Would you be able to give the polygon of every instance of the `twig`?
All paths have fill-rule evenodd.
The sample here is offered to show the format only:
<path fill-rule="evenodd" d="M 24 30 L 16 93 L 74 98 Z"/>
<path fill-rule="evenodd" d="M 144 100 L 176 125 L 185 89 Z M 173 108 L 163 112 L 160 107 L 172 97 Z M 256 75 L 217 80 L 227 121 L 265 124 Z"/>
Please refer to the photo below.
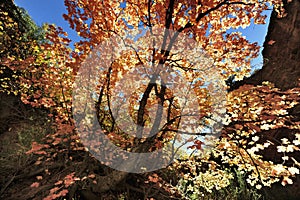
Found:
<path fill-rule="evenodd" d="M 17 176 L 13 175 L 10 179 L 4 186 L 1 190 L 0 192 L 0 196 L 3 194 L 6 189 L 12 182 L 15 178 Z"/>

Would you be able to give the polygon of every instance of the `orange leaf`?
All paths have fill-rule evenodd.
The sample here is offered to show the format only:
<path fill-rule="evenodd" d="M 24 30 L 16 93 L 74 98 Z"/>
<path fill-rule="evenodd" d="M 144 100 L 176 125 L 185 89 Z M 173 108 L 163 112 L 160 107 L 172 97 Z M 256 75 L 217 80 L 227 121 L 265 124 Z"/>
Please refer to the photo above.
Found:
<path fill-rule="evenodd" d="M 273 40 L 269 40 L 268 43 L 270 45 L 272 45 L 277 42 Z"/>
<path fill-rule="evenodd" d="M 55 184 L 55 185 L 59 185 L 63 183 L 63 181 L 61 179 L 59 182 L 58 180 Z"/>
<path fill-rule="evenodd" d="M 35 188 L 39 187 L 40 184 L 37 182 L 35 182 L 31 184 L 30 187 Z"/>

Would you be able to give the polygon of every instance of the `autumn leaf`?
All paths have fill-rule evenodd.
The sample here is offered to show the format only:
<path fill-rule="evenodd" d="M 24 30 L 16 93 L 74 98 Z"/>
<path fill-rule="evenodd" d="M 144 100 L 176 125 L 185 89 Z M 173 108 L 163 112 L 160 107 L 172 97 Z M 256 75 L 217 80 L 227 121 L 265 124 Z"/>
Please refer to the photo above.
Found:
<path fill-rule="evenodd" d="M 159 180 L 159 178 L 157 174 L 154 174 L 150 176 L 149 175 L 148 179 L 150 182 L 157 183 Z"/>
<path fill-rule="evenodd" d="M 194 149 L 195 148 L 199 150 L 203 149 L 202 148 L 202 144 L 203 146 L 204 144 L 205 143 L 199 140 L 195 140 L 194 143 L 194 145 L 189 146 L 186 148 Z"/>
<path fill-rule="evenodd" d="M 39 187 L 40 185 L 40 183 L 36 182 L 35 182 L 31 184 L 30 187 L 35 188 Z"/>
<path fill-rule="evenodd" d="M 272 45 L 277 42 L 273 40 L 269 40 L 268 43 L 270 45 Z"/>

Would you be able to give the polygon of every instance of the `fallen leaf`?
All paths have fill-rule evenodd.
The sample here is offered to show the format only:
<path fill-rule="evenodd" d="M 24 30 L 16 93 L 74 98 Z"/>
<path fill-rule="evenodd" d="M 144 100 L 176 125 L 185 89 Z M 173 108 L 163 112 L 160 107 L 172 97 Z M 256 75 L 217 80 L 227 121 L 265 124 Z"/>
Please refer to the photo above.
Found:
<path fill-rule="evenodd" d="M 30 187 L 35 188 L 39 187 L 39 183 L 37 182 L 33 182 L 35 183 L 32 183 Z"/>

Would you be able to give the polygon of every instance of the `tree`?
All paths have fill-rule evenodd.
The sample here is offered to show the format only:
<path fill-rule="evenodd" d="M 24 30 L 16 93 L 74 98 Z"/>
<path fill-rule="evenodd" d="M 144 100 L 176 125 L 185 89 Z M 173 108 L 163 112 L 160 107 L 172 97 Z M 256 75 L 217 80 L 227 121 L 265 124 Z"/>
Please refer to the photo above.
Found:
<path fill-rule="evenodd" d="M 148 166 L 130 162 L 122 168 L 123 172 L 110 170 L 103 176 L 96 173 L 86 174 L 79 172 L 76 176 L 72 173 L 66 175 L 61 182 L 56 182 L 48 197 L 49 199 L 66 195 L 66 190 L 77 180 L 83 181 L 88 177 L 93 180 L 87 192 L 89 196 L 115 189 L 118 184 L 123 183 L 130 190 L 137 191 L 145 198 L 161 198 L 165 194 L 180 193 L 192 198 L 198 198 L 202 194 L 211 192 L 228 186 L 235 175 L 230 169 L 235 168 L 244 173 L 248 184 L 259 189 L 280 180 L 284 184 L 292 182 L 291 176 L 299 173 L 297 158 L 291 157 L 292 162 L 287 165 L 262 158 L 260 151 L 271 147 L 285 154 L 299 150 L 299 134 L 295 134 L 292 138 L 284 138 L 279 144 L 261 138 L 263 131 L 280 127 L 297 130 L 299 126 L 298 122 L 292 122 L 286 110 L 296 105 L 299 98 L 299 87 L 282 92 L 266 81 L 260 86 L 246 85 L 224 96 L 225 80 L 234 75 L 238 81 L 249 74 L 251 68 L 250 61 L 257 56 L 259 48 L 256 43 L 251 43 L 239 33 L 229 30 L 249 26 L 252 18 L 258 24 L 264 23 L 263 11 L 269 8 L 271 3 L 280 16 L 284 16 L 281 1 L 177 1 L 126 1 L 122 3 L 115 1 L 78 1 L 64 0 L 68 11 L 64 17 L 83 39 L 75 44 L 74 52 L 67 47 L 69 42 L 64 32 L 59 28 L 50 25 L 47 35 L 48 41 L 41 45 L 41 52 L 22 63 L 26 67 L 26 71 L 34 73 L 33 77 L 21 79 L 20 84 L 24 86 L 32 85 L 32 90 L 22 93 L 22 100 L 34 106 L 49 107 L 56 118 L 58 131 L 47 138 L 47 144 L 42 145 L 34 143 L 30 152 L 43 155 L 39 161 L 55 159 L 53 150 L 49 150 L 50 146 L 65 148 L 65 143 L 71 146 L 65 156 L 71 158 L 70 149 L 80 152 L 84 149 L 78 142 L 78 137 L 74 136 L 74 123 L 71 113 L 72 102 L 76 128 L 80 132 L 81 140 L 97 158 L 97 149 L 103 146 L 103 137 L 109 137 L 113 143 L 126 153 L 116 155 L 110 148 L 101 163 L 115 167 L 120 163 L 113 160 L 135 153 L 155 152 L 163 147 L 167 147 L 165 154 L 174 158 L 178 148 L 174 144 L 193 142 L 189 148 L 198 150 L 198 154 L 190 158 L 178 158 L 172 168 L 178 175 L 188 169 L 184 176 L 179 176 L 178 187 L 170 184 L 156 174 L 147 174 L 141 175 L 146 182 L 134 187 L 128 183 L 129 171 L 146 170 L 157 164 L 147 162 Z M 138 189 L 146 189 L 148 182 L 165 184 L 158 189 L 154 187 L 149 190 L 164 190 L 155 196 L 148 196 Z M 89 134 L 96 117 L 101 129 L 100 134 Z M 205 150 L 201 152 L 203 140 L 200 136 L 209 137 L 203 144 L 214 147 L 211 151 Z M 139 85 L 136 89 L 123 78 L 129 75 Z M 116 114 L 124 104 L 128 106 L 128 115 Z M 7 61 L 11 69 L 16 70 L 16 62 Z M 184 91 L 179 92 L 168 85 L 173 83 Z M 158 161 L 168 163 L 165 157 L 157 157 Z M 121 44 L 124 49 L 115 49 L 116 44 Z M 219 183 L 214 179 L 202 177 L 220 177 Z M 88 109 L 79 109 L 83 104 Z M 212 79 L 212 72 L 218 79 Z M 72 92 L 72 83 L 76 86 Z M 132 130 L 133 134 L 128 134 L 128 130 Z M 147 132 L 151 137 L 144 137 Z M 40 67 L 29 67 L 33 64 Z M 76 72 L 79 78 L 75 81 Z"/>
<path fill-rule="evenodd" d="M 17 76 L 25 73 L 18 69 L 20 71 L 9 69 L 5 63 L 9 57 L 10 58 L 16 60 L 24 60 L 36 54 L 39 49 L 39 44 L 44 43 L 44 32 L 42 27 L 38 27 L 33 21 L 25 10 L 14 5 L 13 1 L 3 1 L 0 5 L 0 14 L 1 20 L 0 25 L 1 29 L 0 42 L 1 50 L 0 48 L 1 56 L 1 66 L 0 77 L 2 82 L 0 92 L 14 92 L 16 96 L 19 90 L 20 90 L 19 86 L 15 84 L 17 81 Z M 2 81 L 4 77 L 5 81 Z"/>
<path fill-rule="evenodd" d="M 9 127 L 9 123 L 11 117 L 10 112 L 11 108 L 20 109 L 21 102 L 19 98 L 15 96 L 21 92 L 20 85 L 17 84 L 18 80 L 18 76 L 25 74 L 24 69 L 12 70 L 4 63 L 7 58 L 13 58 L 16 60 L 23 60 L 35 54 L 39 47 L 38 45 L 43 42 L 44 33 L 42 28 L 37 26 L 33 21 L 25 10 L 14 5 L 13 1 L 1 1 L 0 6 L 0 54 L 0 79 L 1 83 L 0 85 L 1 107 L 4 109 L 1 109 L 1 132 L 6 131 Z M 14 115 L 14 119 L 20 118 L 22 116 Z"/>

